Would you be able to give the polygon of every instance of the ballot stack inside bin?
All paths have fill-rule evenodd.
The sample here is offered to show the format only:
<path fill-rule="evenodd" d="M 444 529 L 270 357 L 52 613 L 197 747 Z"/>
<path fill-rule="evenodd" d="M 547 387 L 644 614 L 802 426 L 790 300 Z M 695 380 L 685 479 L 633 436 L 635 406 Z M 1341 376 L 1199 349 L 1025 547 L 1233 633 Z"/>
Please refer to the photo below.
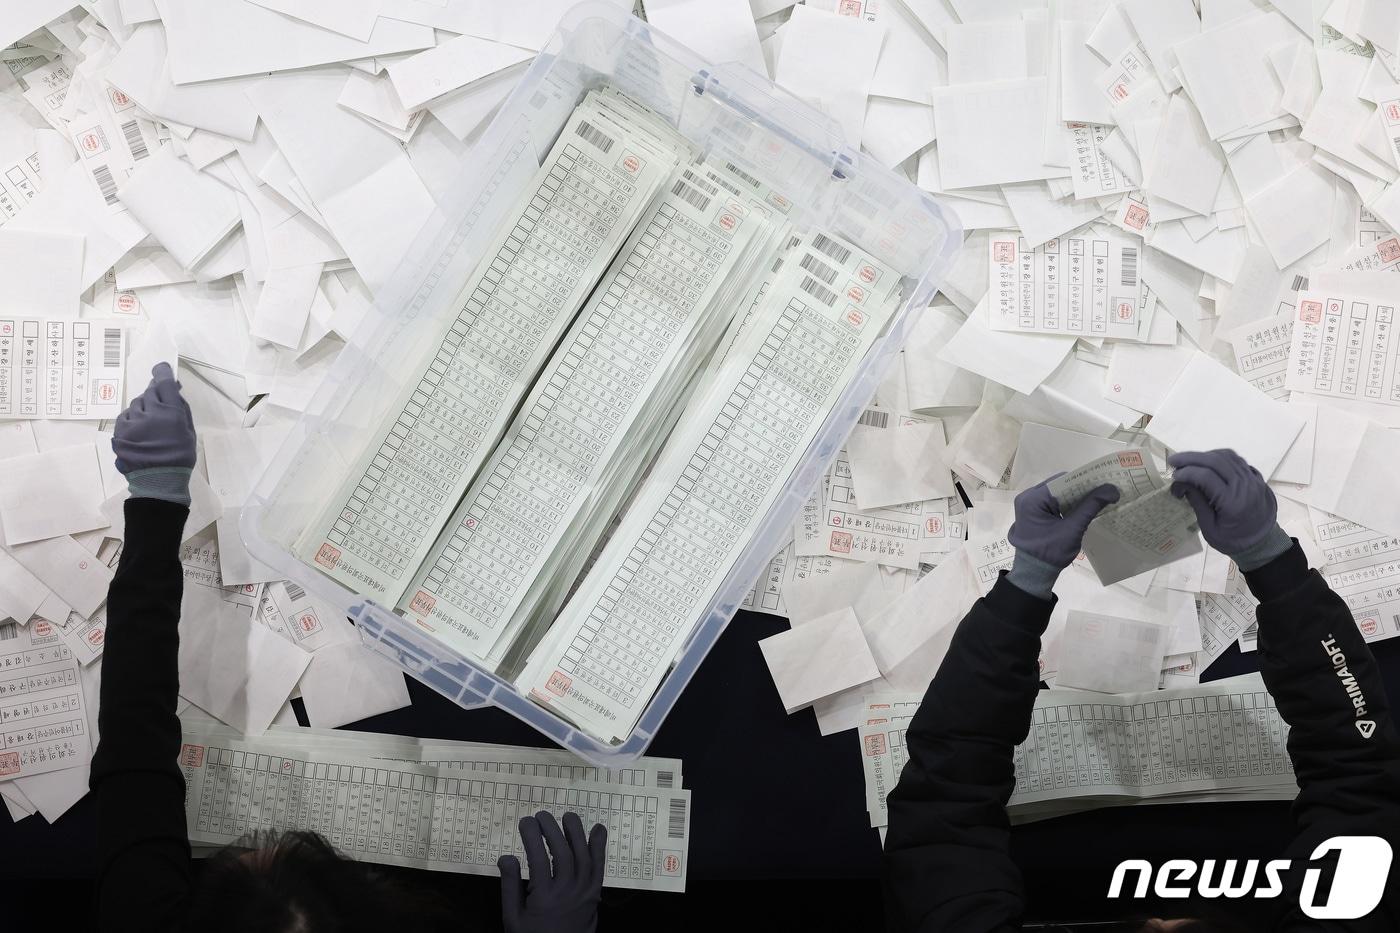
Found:
<path fill-rule="evenodd" d="M 961 234 L 928 196 L 844 145 L 832 123 L 743 68 L 713 69 L 631 16 L 587 7 L 568 21 L 494 120 L 438 221 L 430 224 L 379 299 L 375 334 L 347 352 L 259 486 L 244 516 L 244 535 L 258 557 L 352 614 L 365 638 L 424 682 L 465 706 L 494 703 L 598 761 L 638 756 L 776 546 L 902 341 L 908 310 L 926 305 Z"/>

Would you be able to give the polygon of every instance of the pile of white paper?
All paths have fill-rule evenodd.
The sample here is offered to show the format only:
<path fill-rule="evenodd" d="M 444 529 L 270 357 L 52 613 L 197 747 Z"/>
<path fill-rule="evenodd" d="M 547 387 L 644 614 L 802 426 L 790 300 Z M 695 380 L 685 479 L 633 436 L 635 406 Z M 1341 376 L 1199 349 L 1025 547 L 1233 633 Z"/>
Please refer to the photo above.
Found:
<path fill-rule="evenodd" d="M 969 232 L 936 302 L 913 321 L 906 350 L 744 605 L 820 627 L 768 647 L 785 707 L 813 706 L 824 731 L 857 726 L 870 691 L 921 691 L 938 667 L 956 621 L 1010 562 L 1011 496 L 1050 475 L 1132 447 L 1163 471 L 1170 451 L 1233 446 L 1272 481 L 1285 525 L 1346 597 L 1366 639 L 1400 636 L 1392 542 L 1400 532 L 1400 501 L 1387 477 L 1400 452 L 1394 315 L 1400 252 L 1400 24 L 1391 1 L 1196 3 L 1186 0 L 1050 3 L 651 0 L 639 10 L 712 61 L 745 64 L 830 115 L 851 144 L 938 196 Z M 299 689 L 314 723 L 335 724 L 407 701 L 400 676 L 357 648 L 337 617 L 249 555 L 236 529 L 248 490 L 343 349 L 374 330 L 374 300 L 480 134 L 570 5 L 560 0 L 483 11 L 479 3 L 99 2 L 76 8 L 37 2 L 0 19 L 0 615 L 31 639 L 55 638 L 79 663 L 85 712 L 92 713 L 106 587 L 124 531 L 107 427 L 159 359 L 176 362 L 202 438 L 185 566 L 208 582 L 189 596 L 221 611 L 199 645 L 262 660 L 254 671 L 181 657 L 188 697 L 240 729 L 264 729 Z M 606 738 L 626 733 L 732 555 L 668 539 L 654 553 L 694 575 L 685 588 L 625 559 L 624 548 L 662 541 L 650 527 L 705 427 L 717 422 L 744 366 L 766 352 L 755 329 L 742 327 L 775 287 L 821 299 L 862 261 L 812 230 L 770 267 L 783 227 L 776 221 L 697 278 L 680 320 L 595 449 L 579 434 L 585 471 L 530 442 L 533 380 L 549 361 L 528 354 L 496 381 L 477 447 L 465 443 L 429 507 L 395 517 L 408 549 L 375 548 L 356 571 L 411 616 L 483 620 L 440 627 L 582 727 Z M 1187 686 L 1233 642 L 1252 647 L 1249 594 L 1226 557 L 1176 537 L 1181 559 L 1103 587 L 1088 557 L 1064 573 L 1041 660 L 1044 677 L 1092 668 L 1099 646 L 1165 628 L 1160 684 Z M 642 113 L 615 99 L 612 127 L 647 152 L 638 190 L 572 273 L 531 263 L 569 302 L 525 341 L 584 343 L 592 290 L 623 253 L 647 260 L 628 239 L 664 192 L 695 221 L 724 201 L 753 206 L 756 191 L 716 166 L 700 167 Z M 496 525 L 470 558 L 439 530 L 472 528 L 487 479 L 515 447 L 502 484 L 540 476 L 551 501 Z M 823 361 L 812 408 L 783 407 L 798 450 L 863 351 L 858 344 L 844 362 Z M 14 812 L 60 813 L 73 794 L 0 773 L 0 793 Z M 761 491 L 782 488 L 790 452 L 770 449 L 741 475 Z M 1119 620 L 1114 639 L 1085 639 L 1070 611 Z M 625 522 L 597 554 L 587 544 L 641 484 Z M 313 558 L 331 539 L 331 511 L 304 543 Z M 607 589 L 624 582 L 642 597 L 618 609 Z M 868 335 L 881 329 L 884 295 L 870 295 Z M 594 583 L 573 588 L 591 557 Z M 762 514 L 760 497 L 731 514 Z"/>
<path fill-rule="evenodd" d="M 1400 176 L 1400 19 L 1392 2 L 1195 4 L 1188 0 L 1117 0 L 1105 3 L 814 3 L 756 21 L 775 79 L 840 119 L 849 139 L 938 196 L 969 232 L 937 300 L 915 323 L 901 359 L 797 520 L 793 537 L 756 582 L 744 607 L 789 618 L 794 629 L 763 644 L 784 707 L 811 706 L 824 733 L 858 724 L 861 697 L 898 682 L 919 693 L 938 670 L 955 622 L 1013 560 L 1007 537 L 1014 494 L 1050 477 L 1065 509 L 1102 481 L 1118 484 L 1123 499 L 1090 527 L 1080 559 L 1059 578 L 1057 607 L 1041 646 L 1044 680 L 1105 691 L 1188 686 L 1233 643 L 1252 651 L 1254 599 L 1228 558 L 1204 545 L 1187 504 L 1170 496 L 1169 453 L 1234 448 L 1268 479 L 1280 498 L 1280 520 L 1347 600 L 1368 641 L 1400 635 L 1393 539 L 1400 534 L 1400 497 L 1389 477 L 1400 453 L 1400 347 L 1391 331 L 1400 296 Z M 856 43 L 863 30 L 884 35 L 872 64 L 860 53 L 829 57 L 820 76 L 810 44 Z M 864 121 L 849 97 L 852 88 L 865 92 Z M 865 642 L 850 638 L 852 614 Z M 902 614 L 921 624 L 889 625 Z"/>

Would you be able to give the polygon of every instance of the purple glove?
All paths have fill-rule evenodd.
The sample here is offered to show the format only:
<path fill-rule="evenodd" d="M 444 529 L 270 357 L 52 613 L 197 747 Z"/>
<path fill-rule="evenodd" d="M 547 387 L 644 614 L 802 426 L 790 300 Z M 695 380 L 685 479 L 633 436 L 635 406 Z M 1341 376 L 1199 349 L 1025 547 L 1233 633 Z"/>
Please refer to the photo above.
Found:
<path fill-rule="evenodd" d="M 191 410 L 180 394 L 180 387 L 168 363 L 161 362 L 152 369 L 152 382 L 116 420 L 112 444 L 116 457 L 116 468 L 127 477 L 131 496 L 163 499 L 188 505 L 190 501 L 188 490 L 190 476 L 196 461 L 196 437 Z"/>
<path fill-rule="evenodd" d="M 1087 526 L 1104 508 L 1118 500 L 1120 495 L 1116 487 L 1108 483 L 1096 488 L 1063 516 L 1058 503 L 1047 487 L 1050 478 L 1020 493 L 1015 500 L 1015 520 L 1008 534 L 1008 540 L 1017 550 L 1008 580 L 1027 593 L 1046 599 L 1050 598 L 1053 585 L 1060 571 L 1071 564 L 1078 555 Z"/>
<path fill-rule="evenodd" d="M 1210 546 L 1234 559 L 1241 570 L 1252 570 L 1289 549 L 1293 543 L 1277 524 L 1277 499 L 1261 474 L 1233 450 L 1220 449 L 1206 452 L 1181 452 L 1168 457 L 1168 463 L 1173 469 L 1172 495 L 1186 498 L 1195 511 L 1202 533 Z"/>
<path fill-rule="evenodd" d="M 596 824 L 586 839 L 581 819 L 574 812 L 566 812 L 563 817 L 563 832 L 550 812 L 541 811 L 534 817 L 524 817 L 519 822 L 519 829 L 531 876 L 527 893 L 523 893 L 519 860 L 514 856 L 502 856 L 498 861 L 502 884 L 502 911 L 505 933 L 595 933 L 607 854 L 607 829 Z"/>

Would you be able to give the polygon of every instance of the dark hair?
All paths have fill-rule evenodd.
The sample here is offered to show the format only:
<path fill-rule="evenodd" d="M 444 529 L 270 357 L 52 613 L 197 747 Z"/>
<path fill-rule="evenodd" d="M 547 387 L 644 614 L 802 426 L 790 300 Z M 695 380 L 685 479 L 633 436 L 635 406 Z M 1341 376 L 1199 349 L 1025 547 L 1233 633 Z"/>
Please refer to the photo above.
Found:
<path fill-rule="evenodd" d="M 370 865 L 343 857 L 327 840 L 313 832 L 257 832 L 207 858 L 191 893 L 184 928 L 194 933 L 216 933 L 223 930 L 266 933 L 379 933 L 406 924 L 414 931 L 461 930 L 461 921 L 434 892 L 409 888 Z"/>

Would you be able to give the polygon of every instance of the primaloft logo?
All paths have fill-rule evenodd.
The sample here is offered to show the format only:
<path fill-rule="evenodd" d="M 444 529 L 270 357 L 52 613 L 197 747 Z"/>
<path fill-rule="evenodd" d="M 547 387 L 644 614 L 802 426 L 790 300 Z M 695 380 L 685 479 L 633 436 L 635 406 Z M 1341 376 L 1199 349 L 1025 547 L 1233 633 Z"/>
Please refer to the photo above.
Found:
<path fill-rule="evenodd" d="M 1283 876 L 1294 869 L 1291 860 L 1226 860 L 1217 868 L 1217 861 L 1174 859 L 1155 867 L 1147 860 L 1127 860 L 1116 866 L 1108 894 L 1109 899 L 1120 898 L 1129 875 L 1136 872 L 1136 883 L 1130 897 L 1146 898 L 1149 888 L 1160 898 L 1188 898 L 1194 893 L 1205 899 L 1276 898 L 1284 892 Z M 1319 844 L 1310 855 L 1311 863 L 1338 852 L 1335 872 L 1325 902 L 1319 904 L 1318 889 L 1323 872 L 1322 867 L 1300 866 L 1304 873 L 1299 896 L 1301 910 L 1310 919 L 1347 920 L 1364 918 L 1380 904 L 1394 854 L 1387 840 L 1371 836 L 1337 836 Z"/>
<path fill-rule="evenodd" d="M 1368 713 L 1366 699 L 1354 675 L 1350 672 L 1345 654 L 1336 645 L 1334 637 L 1330 635 L 1320 643 L 1329 657 L 1335 673 L 1355 711 L 1355 726 L 1363 739 L 1370 739 L 1376 730 L 1376 723 L 1367 717 Z"/>

